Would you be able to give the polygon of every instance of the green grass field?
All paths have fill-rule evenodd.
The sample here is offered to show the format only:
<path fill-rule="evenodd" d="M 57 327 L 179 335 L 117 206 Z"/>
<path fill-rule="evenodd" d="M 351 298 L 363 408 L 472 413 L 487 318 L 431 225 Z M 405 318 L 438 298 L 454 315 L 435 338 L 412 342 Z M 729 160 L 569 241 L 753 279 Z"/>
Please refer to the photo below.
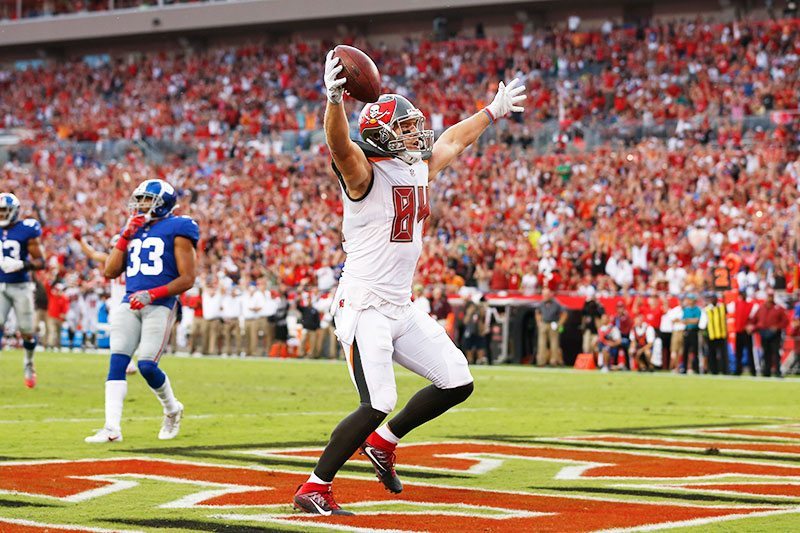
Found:
<path fill-rule="evenodd" d="M 166 358 L 161 361 L 187 411 L 179 438 L 159 442 L 160 406 L 139 375 L 132 376 L 123 419 L 124 442 L 103 446 L 85 444 L 82 439 L 103 424 L 103 384 L 107 370 L 107 355 L 37 353 L 38 388 L 30 391 L 22 387 L 22 353 L 4 350 L 0 362 L 0 531 L 34 531 L 46 524 L 131 531 L 279 531 L 347 529 L 514 530 L 582 530 L 644 527 L 673 521 L 681 531 L 800 531 L 800 381 L 654 374 L 610 374 L 539 370 L 527 367 L 475 367 L 476 393 L 463 405 L 406 437 L 405 444 L 471 440 L 470 457 L 436 458 L 454 451 L 432 445 L 398 448 L 398 470 L 407 487 L 396 503 L 381 489 L 367 464 L 348 462 L 335 486 L 341 503 L 364 515 L 351 521 L 299 522 L 289 504 L 295 482 L 310 471 L 315 453 L 275 455 L 275 448 L 322 448 L 333 426 L 358 403 L 344 362 Z M 602 434 L 624 439 L 662 439 L 635 449 L 623 443 L 564 442 L 560 437 Z M 483 489 L 468 494 L 498 503 L 466 506 L 439 497 L 465 491 L 436 488 L 450 486 Z M 398 367 L 399 406 L 426 382 Z M 575 464 L 623 464 L 617 471 L 575 473 Z M 678 489 L 676 484 L 724 482 L 726 491 Z M 193 472 L 176 472 L 159 462 L 141 464 L 129 458 L 170 460 Z M 540 495 L 504 518 L 505 508 L 528 500 L 508 492 Z M 698 435 L 697 429 L 725 427 L 745 432 Z M 122 482 L 117 491 L 85 493 Z M 673 448 L 664 438 L 688 443 L 684 449 Z M 707 518 L 722 508 L 729 519 Z M 56 462 L 80 459 L 101 459 L 109 462 Z M 675 473 L 687 464 L 692 467 L 685 477 Z M 466 471 L 484 457 L 483 467 Z M 77 479 L 103 474 L 104 479 Z M 113 464 L 113 471 L 94 471 Z M 237 466 L 221 470 L 213 465 Z"/>

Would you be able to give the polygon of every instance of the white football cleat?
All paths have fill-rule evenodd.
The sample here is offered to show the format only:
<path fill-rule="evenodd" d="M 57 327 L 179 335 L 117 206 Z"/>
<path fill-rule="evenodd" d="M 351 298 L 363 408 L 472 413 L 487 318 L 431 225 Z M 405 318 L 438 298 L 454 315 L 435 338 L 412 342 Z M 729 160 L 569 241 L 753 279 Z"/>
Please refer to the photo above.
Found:
<path fill-rule="evenodd" d="M 179 408 L 176 412 L 169 414 L 165 414 L 160 432 L 158 436 L 159 440 L 169 440 L 174 438 L 178 435 L 180 428 L 180 423 L 182 419 L 184 411 L 184 406 L 178 401 Z"/>
<path fill-rule="evenodd" d="M 104 427 L 98 431 L 93 435 L 85 438 L 85 443 L 98 443 L 121 442 L 123 439 L 122 435 L 120 431 L 111 430 Z"/>

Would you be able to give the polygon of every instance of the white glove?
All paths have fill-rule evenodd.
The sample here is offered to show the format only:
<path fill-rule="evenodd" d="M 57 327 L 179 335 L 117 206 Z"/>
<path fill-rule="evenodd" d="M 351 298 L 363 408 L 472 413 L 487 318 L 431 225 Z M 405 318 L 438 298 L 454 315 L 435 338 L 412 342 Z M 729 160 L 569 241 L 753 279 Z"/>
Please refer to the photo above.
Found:
<path fill-rule="evenodd" d="M 344 90 L 343 86 L 346 82 L 346 78 L 337 78 L 337 75 L 342 71 L 343 67 L 339 64 L 339 58 L 334 56 L 334 51 L 330 50 L 326 57 L 324 79 L 327 92 L 328 101 L 334 104 L 341 103 Z"/>
<path fill-rule="evenodd" d="M 19 271 L 24 268 L 24 261 L 7 256 L 0 259 L 0 268 L 6 273 L 11 273 Z"/>
<path fill-rule="evenodd" d="M 525 109 L 519 103 L 526 99 L 526 95 L 521 93 L 525 92 L 525 88 L 517 78 L 515 78 L 506 85 L 501 81 L 498 86 L 498 90 L 494 99 L 486 108 L 492 116 L 493 121 L 505 116 L 511 112 L 521 112 Z"/>

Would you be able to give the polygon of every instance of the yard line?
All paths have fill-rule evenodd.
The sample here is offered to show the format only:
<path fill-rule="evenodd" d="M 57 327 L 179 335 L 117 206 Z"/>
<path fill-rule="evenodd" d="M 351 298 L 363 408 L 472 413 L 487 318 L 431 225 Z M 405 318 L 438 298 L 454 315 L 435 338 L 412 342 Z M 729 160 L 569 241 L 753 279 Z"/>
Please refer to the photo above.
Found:
<path fill-rule="evenodd" d="M 50 404 L 21 404 L 17 405 L 0 405 L 0 409 L 14 409 L 35 408 L 39 408 L 50 407 Z"/>
<path fill-rule="evenodd" d="M 190 419 L 240 418 L 244 417 L 249 418 L 281 417 L 286 416 L 342 416 L 350 413 L 347 411 L 292 411 L 290 412 L 266 413 L 250 413 L 200 414 L 188 415 L 183 418 Z M 90 418 L 58 418 L 4 420 L 0 418 L 0 424 L 45 423 L 85 423 L 98 421 L 101 417 L 94 417 Z M 486 407 L 487 408 L 458 408 L 452 409 L 447 412 L 464 413 L 486 411 L 506 411 L 510 409 Z M 135 420 L 161 420 L 163 416 L 138 416 L 132 418 Z"/>
<path fill-rule="evenodd" d="M 221 414 L 204 414 L 188 415 L 183 418 L 190 419 L 240 418 L 244 417 L 255 418 L 261 418 L 279 416 L 320 416 L 335 415 L 342 416 L 350 413 L 346 411 L 303 411 L 299 412 L 263 413 L 245 413 L 237 414 L 233 413 Z M 0 424 L 11 424 L 34 423 L 79 423 L 96 422 L 103 417 L 94 417 L 92 418 L 57 418 L 35 419 L 0 420 Z M 161 420 L 164 416 L 136 416 L 132 420 Z"/>

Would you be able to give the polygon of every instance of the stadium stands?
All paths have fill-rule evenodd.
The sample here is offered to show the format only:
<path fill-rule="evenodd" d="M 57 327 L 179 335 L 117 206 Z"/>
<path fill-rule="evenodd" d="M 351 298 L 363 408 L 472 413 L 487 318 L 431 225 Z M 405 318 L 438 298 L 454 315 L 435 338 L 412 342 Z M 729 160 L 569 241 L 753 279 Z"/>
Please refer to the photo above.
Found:
<path fill-rule="evenodd" d="M 441 176 L 431 191 L 434 210 L 426 228 L 427 237 L 417 281 L 427 287 L 446 285 L 452 294 L 467 286 L 484 293 L 504 291 L 536 292 L 543 287 L 582 294 L 636 291 L 677 294 L 727 288 L 794 291 L 797 285 L 797 235 L 800 171 L 798 119 L 800 20 L 788 19 L 712 24 L 697 20 L 648 26 L 610 27 L 584 32 L 555 28 L 533 31 L 514 25 L 508 38 L 409 42 L 400 47 L 370 48 L 366 41 L 352 41 L 372 54 L 384 75 L 385 89 L 407 94 L 425 113 L 437 133 L 486 104 L 498 79 L 524 75 L 529 91 L 527 113 L 488 133 L 482 143 Z M 45 245 L 52 262 L 50 276 L 92 288 L 100 283 L 96 269 L 81 256 L 70 232 L 78 225 L 101 247 L 119 230 L 128 193 L 142 177 L 162 177 L 184 192 L 181 209 L 201 222 L 201 277 L 207 282 L 222 275 L 234 280 L 268 277 L 277 291 L 301 292 L 321 283 L 315 272 L 339 269 L 344 258 L 339 245 L 340 196 L 319 130 L 323 118 L 322 59 L 330 43 L 298 42 L 280 45 L 255 43 L 247 45 L 110 57 L 107 62 L 60 61 L 37 68 L 2 72 L 1 124 L 25 139 L 16 159 L 3 167 L 3 178 L 45 224 Z M 724 287 L 712 272 L 723 266 L 731 278 Z M 353 118 L 361 106 L 349 105 Z"/>

